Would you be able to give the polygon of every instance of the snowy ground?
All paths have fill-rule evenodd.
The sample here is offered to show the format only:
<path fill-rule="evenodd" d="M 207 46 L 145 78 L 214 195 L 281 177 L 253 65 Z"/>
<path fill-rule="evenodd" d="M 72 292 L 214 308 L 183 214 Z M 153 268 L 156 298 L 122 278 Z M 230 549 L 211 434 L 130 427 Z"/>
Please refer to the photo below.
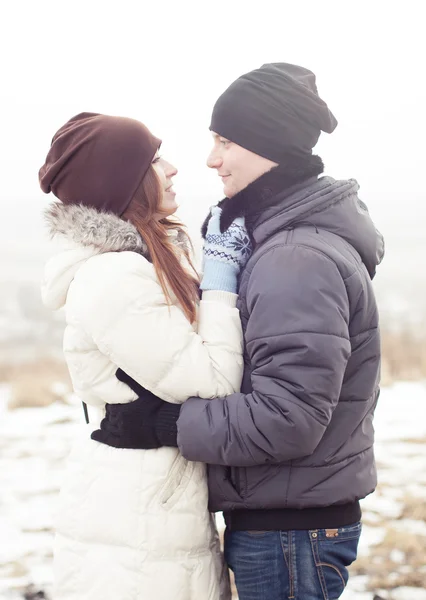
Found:
<path fill-rule="evenodd" d="M 42 589 L 49 593 L 51 586 L 52 534 L 57 494 L 62 475 L 65 458 L 76 430 L 82 421 L 82 411 L 79 405 L 54 404 L 46 408 L 7 410 L 8 388 L 0 387 L 0 600 L 23 599 L 23 590 L 31 583 L 36 591 Z M 369 568 L 380 563 L 384 539 L 409 539 L 411 545 L 408 549 L 400 544 L 390 551 L 390 563 L 398 573 L 387 573 L 398 582 L 405 575 L 426 579 L 426 524 L 424 513 L 419 520 L 413 506 L 424 507 L 426 496 L 426 384 L 401 383 L 383 390 L 376 416 L 376 455 L 379 468 L 380 485 L 377 492 L 363 501 L 364 531 L 360 546 L 360 561 L 367 565 L 364 572 L 356 571 L 343 597 L 344 600 L 372 600 L 374 592 L 365 590 L 372 581 Z M 381 589 L 379 585 L 373 590 L 387 600 L 426 600 L 426 588 L 401 585 L 392 590 Z M 415 562 L 411 564 L 408 553 L 414 543 L 417 550 Z M 405 507 L 410 498 L 411 513 Z"/>

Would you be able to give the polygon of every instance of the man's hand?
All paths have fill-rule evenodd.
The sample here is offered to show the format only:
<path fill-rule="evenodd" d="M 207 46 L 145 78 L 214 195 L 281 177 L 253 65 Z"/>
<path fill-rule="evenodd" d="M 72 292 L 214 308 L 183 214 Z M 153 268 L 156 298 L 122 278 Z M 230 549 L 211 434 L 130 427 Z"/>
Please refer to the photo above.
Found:
<path fill-rule="evenodd" d="M 138 396 L 137 400 L 124 404 L 106 404 L 106 417 L 101 422 L 100 429 L 93 431 L 91 438 L 96 441 L 116 448 L 139 449 L 153 449 L 165 446 L 177 446 L 177 421 L 180 411 L 180 405 L 171 404 L 162 400 L 141 386 L 119 368 L 116 373 L 117 378 L 128 385 Z"/>

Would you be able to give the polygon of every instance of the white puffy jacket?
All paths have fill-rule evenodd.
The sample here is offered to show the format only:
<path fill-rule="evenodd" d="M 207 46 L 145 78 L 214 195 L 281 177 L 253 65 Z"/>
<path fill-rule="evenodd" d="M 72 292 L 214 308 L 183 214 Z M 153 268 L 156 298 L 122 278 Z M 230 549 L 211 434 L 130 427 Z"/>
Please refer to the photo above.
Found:
<path fill-rule="evenodd" d="M 134 400 L 136 395 L 114 376 L 119 366 L 140 384 L 165 400 L 179 403 L 191 396 L 209 397 L 224 396 L 239 390 L 242 373 L 242 333 L 235 295 L 221 292 L 205 293 L 199 307 L 198 332 L 190 324 L 177 304 L 168 306 L 143 242 L 133 226 L 112 215 L 102 214 L 90 208 L 53 203 L 48 213 L 49 228 L 63 240 L 63 248 L 46 264 L 43 297 L 45 304 L 53 309 L 65 308 L 66 322 L 64 352 L 76 393 L 86 404 L 101 408 L 94 423 L 91 408 L 91 429 L 98 427 L 105 403 L 122 403 Z M 111 448 L 90 439 L 90 430 L 82 426 L 82 433 L 72 450 L 60 497 L 55 548 L 55 600 L 223 600 L 229 597 L 227 574 L 219 550 L 216 528 L 207 508 L 207 487 L 204 464 L 187 462 L 174 447 L 146 451 Z"/>

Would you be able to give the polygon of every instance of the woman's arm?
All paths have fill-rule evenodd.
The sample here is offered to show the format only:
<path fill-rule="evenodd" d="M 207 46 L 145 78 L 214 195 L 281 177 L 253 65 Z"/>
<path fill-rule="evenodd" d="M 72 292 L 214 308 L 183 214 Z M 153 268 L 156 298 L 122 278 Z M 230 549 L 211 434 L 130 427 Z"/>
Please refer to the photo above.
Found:
<path fill-rule="evenodd" d="M 132 253 L 110 253 L 91 258 L 79 271 L 73 285 L 73 293 L 84 293 L 84 302 L 77 303 L 83 307 L 77 317 L 86 333 L 90 335 L 102 353 L 144 387 L 168 401 L 180 403 L 190 396 L 209 398 L 226 395 L 239 390 L 243 370 L 242 351 L 242 332 L 235 294 L 218 291 L 204 292 L 199 309 L 198 334 L 178 306 L 167 304 L 161 287 L 157 280 L 152 265 L 139 255 Z"/>

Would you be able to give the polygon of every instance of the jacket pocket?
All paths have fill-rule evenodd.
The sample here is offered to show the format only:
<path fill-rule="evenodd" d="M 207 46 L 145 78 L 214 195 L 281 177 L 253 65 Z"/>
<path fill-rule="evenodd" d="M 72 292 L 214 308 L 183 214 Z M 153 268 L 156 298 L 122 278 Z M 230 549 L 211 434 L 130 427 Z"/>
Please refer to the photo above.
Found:
<path fill-rule="evenodd" d="M 247 486 L 246 469 L 242 467 L 229 467 L 228 475 L 230 482 L 240 497 L 244 498 L 246 494 Z"/>
<path fill-rule="evenodd" d="M 166 480 L 159 492 L 157 497 L 163 508 L 168 509 L 175 505 L 175 504 L 184 492 L 189 483 L 196 463 L 187 461 L 179 452 L 171 467 Z"/>

